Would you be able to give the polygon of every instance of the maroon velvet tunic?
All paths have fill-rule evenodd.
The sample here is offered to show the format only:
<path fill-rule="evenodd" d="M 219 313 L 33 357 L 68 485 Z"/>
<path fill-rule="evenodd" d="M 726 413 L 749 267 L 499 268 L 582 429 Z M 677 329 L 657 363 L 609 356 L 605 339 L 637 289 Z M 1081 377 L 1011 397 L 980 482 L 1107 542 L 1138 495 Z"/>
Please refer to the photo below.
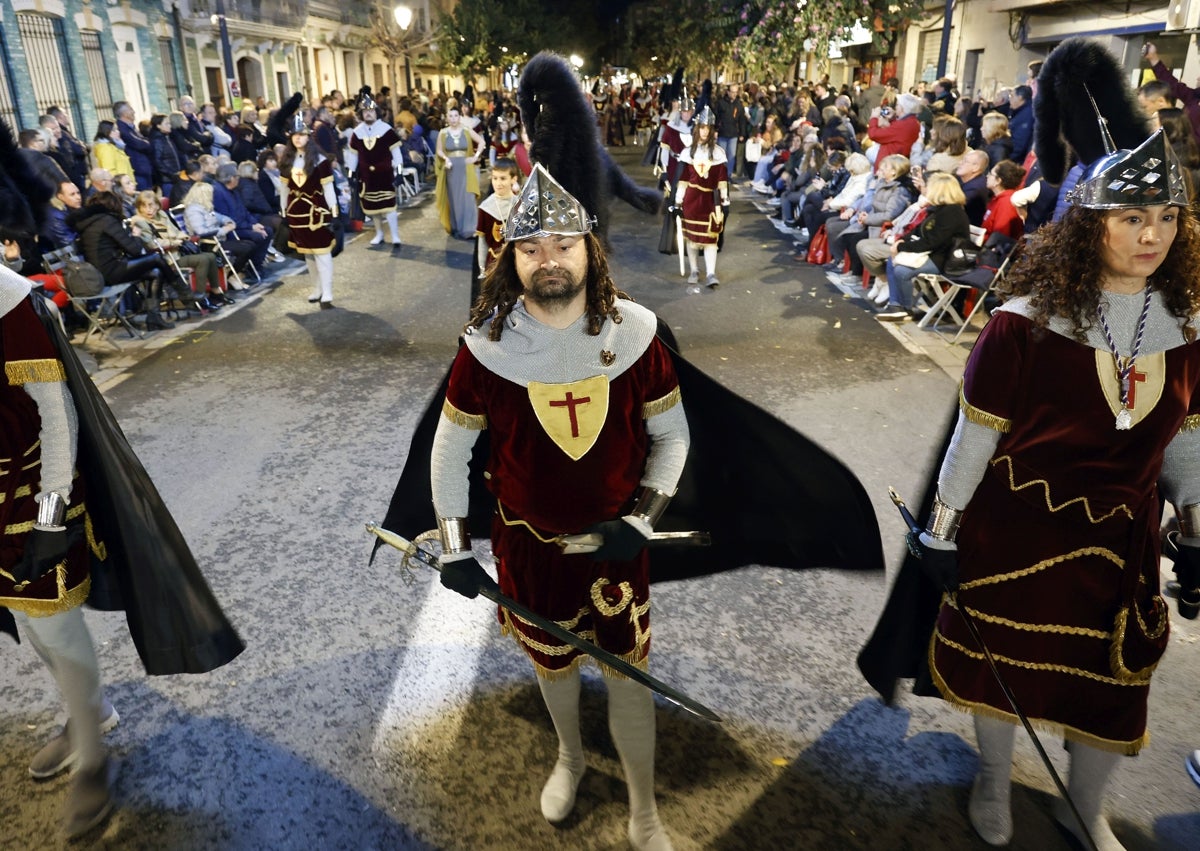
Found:
<path fill-rule="evenodd" d="M 74 608 L 85 601 L 90 587 L 88 540 L 93 538 L 86 513 L 82 480 L 76 475 L 66 516 L 68 525 L 83 525 L 85 530 L 68 553 L 66 561 L 34 581 L 17 588 L 10 570 L 20 561 L 38 509 L 34 497 L 39 492 L 41 471 L 40 418 L 35 401 L 24 391 L 24 383 L 66 380 L 62 364 L 54 347 L 27 298 L 0 319 L 0 343 L 3 347 L 6 380 L 0 384 L 0 567 L 0 606 L 35 616 L 47 616 Z"/>
<path fill-rule="evenodd" d="M 352 132 L 349 146 L 358 154 L 357 175 L 361 183 L 360 198 L 363 212 L 368 215 L 385 214 L 396 210 L 397 198 L 394 182 L 393 150 L 401 145 L 401 140 L 390 127 L 381 135 L 365 139 Z"/>
<path fill-rule="evenodd" d="M 333 181 L 332 161 L 324 158 L 314 169 L 311 175 L 305 177 L 302 172 L 289 171 L 280 174 L 288 190 L 286 218 L 289 229 L 289 246 L 303 254 L 331 253 L 336 241 L 331 225 L 336 212 L 330 210 L 324 195 L 324 186 Z"/>
<path fill-rule="evenodd" d="M 1165 448 L 1180 431 L 1200 425 L 1200 343 L 1137 358 L 1130 408 L 1136 422 L 1128 432 L 1115 429 L 1116 372 L 1112 356 L 1050 331 L 1038 333 L 1029 318 L 1001 310 L 986 327 L 969 359 L 962 387 L 962 405 L 967 417 L 1003 432 L 986 474 L 965 511 L 957 538 L 961 581 L 956 601 L 944 596 L 929 654 L 934 680 L 947 700 L 978 713 L 1016 720 L 954 606 L 968 607 L 1020 706 L 1032 722 L 1062 732 L 1066 738 L 1111 751 L 1134 754 L 1145 743 L 1149 677 L 1167 643 L 1167 609 L 1159 593 L 1158 480 Z"/>
<path fill-rule="evenodd" d="M 644 664 L 650 640 L 648 562 L 645 551 L 630 562 L 596 562 L 588 555 L 563 555 L 556 541 L 558 535 L 577 533 L 598 522 L 615 518 L 626 510 L 643 474 L 651 440 L 645 427 L 646 405 L 678 398 L 678 382 L 668 353 L 656 338 L 634 364 L 608 384 L 608 410 L 593 446 L 575 461 L 548 434 L 535 411 L 529 388 L 505 379 L 485 368 L 465 346 L 460 349 L 452 370 L 446 400 L 459 416 L 484 417 L 491 432 L 491 452 L 487 466 L 488 487 L 498 500 L 498 513 L 493 521 L 492 544 L 503 593 L 633 664 Z M 581 653 L 500 608 L 499 617 L 504 632 L 513 634 L 544 677 L 567 671 L 582 662 Z M 574 428 L 584 406 L 599 401 L 557 384 L 564 392 L 551 396 L 552 413 Z"/>
<path fill-rule="evenodd" d="M 715 217 L 719 197 L 727 191 L 728 169 L 723 150 L 716 148 L 713 154 L 718 161 L 710 161 L 702 149 L 697 148 L 695 162 L 685 153 L 681 160 L 680 185 L 686 187 L 682 201 L 682 230 L 687 241 L 702 245 L 716 244 L 723 229 L 723 219 L 719 224 Z"/>

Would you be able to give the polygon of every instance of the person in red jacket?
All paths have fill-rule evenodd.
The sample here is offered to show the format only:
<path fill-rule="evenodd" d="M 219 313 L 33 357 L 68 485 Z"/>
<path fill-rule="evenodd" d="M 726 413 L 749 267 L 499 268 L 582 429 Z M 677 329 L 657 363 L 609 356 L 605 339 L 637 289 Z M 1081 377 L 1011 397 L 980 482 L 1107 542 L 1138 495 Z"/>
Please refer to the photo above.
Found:
<path fill-rule="evenodd" d="M 922 131 L 921 124 L 917 116 L 921 106 L 921 100 L 913 95 L 905 93 L 898 96 L 896 107 L 879 107 L 873 110 L 868 125 L 868 137 L 877 144 L 879 149 L 875 159 L 876 169 L 889 155 L 896 154 L 910 157 L 914 143 L 920 138 Z"/>
<path fill-rule="evenodd" d="M 1011 197 L 1014 191 L 1019 188 L 1025 175 L 1025 170 L 1012 161 L 1002 160 L 990 169 L 987 178 L 987 185 L 993 196 L 989 202 L 983 220 L 985 239 L 996 233 L 1000 233 L 1016 241 L 1022 240 L 1024 230 L 1024 221 L 1012 201 Z"/>

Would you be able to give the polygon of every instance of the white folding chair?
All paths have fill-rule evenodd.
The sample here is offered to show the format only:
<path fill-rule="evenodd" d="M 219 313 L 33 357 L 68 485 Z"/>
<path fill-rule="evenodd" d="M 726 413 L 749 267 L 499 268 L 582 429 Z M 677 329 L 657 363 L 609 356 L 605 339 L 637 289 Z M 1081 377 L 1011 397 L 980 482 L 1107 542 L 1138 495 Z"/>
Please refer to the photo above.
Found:
<path fill-rule="evenodd" d="M 124 283 L 106 286 L 98 293 L 90 295 L 74 295 L 67 284 L 64 270 L 68 262 L 85 262 L 74 245 L 68 245 L 60 249 L 44 253 L 42 259 L 47 272 L 58 277 L 70 302 L 85 318 L 89 326 L 84 338 L 85 343 L 94 333 L 117 348 L 121 348 L 107 335 L 107 326 L 115 322 L 123 326 L 130 336 L 144 339 L 144 335 L 133 326 L 119 309 L 120 302 L 133 283 Z"/>
<path fill-rule="evenodd" d="M 982 270 L 963 276 L 952 278 L 940 274 L 918 276 L 929 279 L 927 285 L 939 294 L 917 326 L 921 328 L 930 328 L 940 334 L 936 326 L 948 315 L 952 323 L 958 324 L 958 330 L 950 344 L 956 344 L 984 303 L 988 294 L 996 290 L 1016 252 L 1019 243 L 1013 243 L 996 269 L 990 276 L 979 274 Z M 962 317 L 953 306 L 958 294 L 972 289 L 979 291 L 974 305 L 966 317 Z"/>
<path fill-rule="evenodd" d="M 238 289 L 244 289 L 248 286 L 234 266 L 232 260 L 225 250 L 219 238 L 211 237 L 200 237 L 199 244 L 218 256 L 223 267 L 228 270 L 227 275 L 238 282 Z M 189 232 L 186 227 L 186 221 L 183 205 L 178 205 L 169 209 L 168 213 L 178 228 L 185 233 Z M 251 261 L 249 265 L 257 279 L 260 283 L 262 278 Z"/>

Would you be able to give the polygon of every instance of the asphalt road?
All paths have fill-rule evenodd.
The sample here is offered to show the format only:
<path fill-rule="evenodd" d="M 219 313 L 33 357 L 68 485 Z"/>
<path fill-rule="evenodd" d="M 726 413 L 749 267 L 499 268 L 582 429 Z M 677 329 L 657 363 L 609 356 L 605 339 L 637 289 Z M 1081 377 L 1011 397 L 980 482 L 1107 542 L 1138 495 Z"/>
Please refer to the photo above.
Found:
<path fill-rule="evenodd" d="M 338 261 L 333 312 L 307 304 L 308 278 L 295 277 L 225 314 L 124 349 L 93 345 L 107 398 L 184 531 L 215 592 L 249 645 L 239 660 L 207 676 L 147 678 L 119 615 L 90 613 L 104 678 L 123 719 L 107 740 L 119 762 L 117 815 L 82 847 L 122 849 L 617 849 L 626 847 L 624 784 L 606 728 L 603 688 L 595 672 L 585 675 L 583 725 L 590 766 L 573 817 L 559 830 L 544 823 L 536 802 L 557 745 L 524 655 L 498 635 L 491 606 L 445 592 L 429 572 L 405 578 L 390 553 L 369 564 L 364 521 L 381 518 L 405 458 L 413 426 L 452 358 L 467 308 L 471 246 L 441 232 L 427 195 L 400 216 L 405 248 L 398 261 L 356 239 Z M 659 703 L 658 788 L 661 813 L 679 849 L 982 849 L 965 818 L 967 791 L 977 763 L 969 719 L 935 700 L 906 697 L 886 709 L 857 673 L 853 660 L 881 609 L 889 578 L 821 570 L 798 574 L 767 567 L 749 567 L 712 578 L 655 586 L 653 672 L 719 711 L 725 724 L 704 723 L 669 704 Z M 673 259 L 656 252 L 659 221 L 615 206 L 610 257 L 618 285 L 669 321 L 686 356 L 714 377 L 785 420 L 849 463 L 875 502 L 892 573 L 900 557 L 902 528 L 885 494 L 888 484 L 915 497 L 956 394 L 955 371 L 965 353 L 924 332 L 891 333 L 812 269 L 792 263 L 787 243 L 739 190 L 720 267 L 721 289 L 689 297 Z M 1110 798 L 1116 832 L 1132 849 L 1200 847 L 1200 793 L 1183 772 L 1184 755 L 1200 745 L 1195 693 L 1200 679 L 1200 624 L 1174 619 L 1172 646 L 1155 679 L 1151 702 L 1153 743 L 1118 770 Z M 65 781 L 34 785 L 25 773 L 28 760 L 62 720 L 54 685 L 29 648 L 7 645 L 0 685 L 0 849 L 55 848 Z M 1069 849 L 1049 814 L 1053 788 L 1030 743 L 1018 740 L 1015 772 L 1016 849 Z M 1061 771 L 1066 754 L 1046 741 Z M 637 149 L 616 156 L 634 163 Z"/>

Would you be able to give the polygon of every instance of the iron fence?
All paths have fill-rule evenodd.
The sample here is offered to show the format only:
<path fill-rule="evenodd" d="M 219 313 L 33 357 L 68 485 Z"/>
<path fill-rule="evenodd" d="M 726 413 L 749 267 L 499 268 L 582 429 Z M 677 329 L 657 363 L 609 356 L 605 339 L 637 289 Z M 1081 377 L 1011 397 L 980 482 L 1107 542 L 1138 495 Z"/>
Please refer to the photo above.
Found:
<path fill-rule="evenodd" d="M 94 31 L 81 31 L 80 34 L 85 66 L 92 89 L 93 101 L 98 119 L 110 118 L 113 114 L 113 100 L 107 76 L 104 55 L 99 33 Z"/>
<path fill-rule="evenodd" d="M 50 106 L 57 105 L 70 113 L 73 127 L 78 134 L 83 132 L 81 116 L 69 58 L 65 48 L 65 40 L 62 20 L 31 13 L 18 12 L 16 18 L 27 61 L 28 69 L 34 93 L 36 108 L 38 115 L 45 114 Z"/>

